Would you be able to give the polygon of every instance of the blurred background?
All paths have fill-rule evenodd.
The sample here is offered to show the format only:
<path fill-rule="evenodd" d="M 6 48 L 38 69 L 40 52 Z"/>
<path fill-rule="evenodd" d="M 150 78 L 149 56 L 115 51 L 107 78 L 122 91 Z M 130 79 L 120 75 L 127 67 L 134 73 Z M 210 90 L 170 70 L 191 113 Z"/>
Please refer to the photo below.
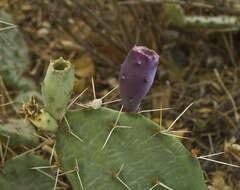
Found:
<path fill-rule="evenodd" d="M 240 0 L 234 0 L 128 0 L 7 0 L 0 0 L 0 104 L 10 104 L 0 107 L 0 124 L 8 123 L 9 118 L 23 117 L 19 115 L 22 99 L 26 101 L 33 93 L 41 103 L 40 85 L 50 61 L 61 57 L 71 61 L 75 68 L 75 87 L 73 96 L 76 96 L 89 86 L 89 89 L 80 101 L 84 102 L 93 98 L 91 87 L 91 77 L 94 77 L 97 98 L 101 97 L 118 84 L 118 78 L 120 67 L 131 48 L 135 45 L 141 45 L 155 50 L 160 56 L 158 69 L 153 86 L 141 105 L 142 110 L 164 107 L 170 107 L 174 109 L 163 113 L 163 126 L 167 128 L 175 119 L 190 103 L 194 102 L 193 106 L 187 111 L 175 125 L 175 130 L 190 130 L 192 133 L 180 134 L 191 139 L 179 139 L 189 151 L 197 147 L 200 156 L 224 151 L 224 155 L 214 157 L 215 159 L 229 163 L 240 165 L 240 130 L 239 117 L 240 95 L 240 72 L 239 55 L 240 41 L 239 37 L 240 21 Z M 240 174 L 239 169 L 206 161 L 201 161 L 206 181 L 210 190 L 240 190 Z M 159 112 L 145 113 L 149 118 L 159 123 Z M 119 89 L 107 97 L 107 101 L 119 99 Z M 11 148 L 16 155 L 26 150 L 23 147 L 15 146 Z M 34 152 L 45 157 L 50 154 L 41 148 Z M 121 103 L 115 103 L 108 106 L 115 109 L 120 109 Z M 12 158 L 13 154 L 7 153 L 6 159 Z M 176 6 L 171 8 L 166 7 L 166 3 Z"/>

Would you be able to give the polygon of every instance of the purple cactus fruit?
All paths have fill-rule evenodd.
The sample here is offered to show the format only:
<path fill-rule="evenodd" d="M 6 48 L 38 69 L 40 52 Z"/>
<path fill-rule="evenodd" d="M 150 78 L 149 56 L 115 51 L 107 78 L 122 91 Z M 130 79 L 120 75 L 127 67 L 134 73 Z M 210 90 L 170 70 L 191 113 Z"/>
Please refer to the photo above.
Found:
<path fill-rule="evenodd" d="M 159 55 L 154 51 L 143 46 L 134 46 L 132 50 L 129 53 L 121 67 L 119 79 L 120 87 L 120 95 L 122 99 L 124 106 L 124 110 L 127 112 L 136 112 L 139 106 L 141 101 L 147 93 L 152 85 L 157 69 L 159 59 Z"/>

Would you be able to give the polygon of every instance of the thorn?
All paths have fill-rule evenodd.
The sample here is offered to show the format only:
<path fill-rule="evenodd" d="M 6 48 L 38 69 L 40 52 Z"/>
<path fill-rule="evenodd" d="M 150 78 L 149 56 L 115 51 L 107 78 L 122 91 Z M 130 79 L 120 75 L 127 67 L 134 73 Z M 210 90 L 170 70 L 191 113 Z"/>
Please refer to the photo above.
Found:
<path fill-rule="evenodd" d="M 148 190 L 151 190 L 155 188 L 155 187 L 159 185 L 163 187 L 168 190 L 173 190 L 173 189 L 162 183 L 156 178 L 154 178 L 154 182 L 157 183 Z"/>
<path fill-rule="evenodd" d="M 18 27 L 15 25 L 11 26 L 9 26 L 1 28 L 0 27 L 0 31 L 6 30 Z"/>
<path fill-rule="evenodd" d="M 155 187 L 159 185 L 160 184 L 155 183 L 157 184 L 153 185 L 150 189 L 149 187 L 149 190 L 153 190 Z"/>
<path fill-rule="evenodd" d="M 32 169 L 36 170 L 41 169 L 52 168 L 59 167 L 56 165 L 49 165 L 51 166 L 47 166 L 33 167 L 29 169 Z"/>
<path fill-rule="evenodd" d="M 37 171 L 50 178 L 54 180 L 54 181 L 57 179 L 46 172 L 40 169 L 37 169 Z M 65 186 L 70 186 L 64 182 L 63 182 L 60 180 L 58 180 L 58 183 Z"/>
<path fill-rule="evenodd" d="M 68 128 L 68 132 L 77 139 L 82 142 L 84 142 L 82 139 L 72 132 L 71 128 L 67 119 L 65 115 L 64 118 L 66 122 Z"/>
<path fill-rule="evenodd" d="M 115 171 L 112 171 L 112 175 L 121 183 L 129 190 L 131 190 L 131 189 L 124 181 L 120 179 L 119 175 L 123 169 L 124 165 L 124 163 L 123 163 L 120 168 L 118 172 L 116 174 Z"/>
<path fill-rule="evenodd" d="M 10 136 L 4 134 L 0 134 L 3 136 L 7 138 L 7 140 L 4 153 L 3 156 L 3 163 L 4 163 L 7 156 L 8 148 L 10 141 Z"/>
<path fill-rule="evenodd" d="M 13 158 L 14 160 L 16 158 L 27 154 L 33 152 L 38 149 L 47 144 L 48 144 L 48 140 L 47 140 L 43 142 L 39 144 L 39 145 L 34 148 L 30 149 L 25 152 L 22 153 L 18 155 Z"/>
<path fill-rule="evenodd" d="M 224 152 L 218 152 L 220 153 L 216 153 L 203 156 L 199 156 L 199 157 L 203 158 L 215 156 L 220 155 L 226 153 Z"/>
<path fill-rule="evenodd" d="M 113 126 L 113 127 L 109 133 L 106 140 L 101 149 L 102 151 L 104 149 L 109 139 L 115 128 L 117 128 L 117 124 L 119 120 L 121 112 L 122 112 L 124 106 L 122 105 L 117 117 L 117 118 Z"/>
<path fill-rule="evenodd" d="M 207 157 L 210 157 L 220 155 L 225 153 L 223 152 L 221 152 L 207 155 L 203 156 L 197 156 L 198 152 L 199 152 L 198 149 L 194 148 L 196 149 L 192 149 L 191 151 L 192 155 L 198 159 L 201 159 L 206 160 L 212 162 L 214 162 L 220 164 L 229 166 L 234 167 L 235 167 L 239 168 L 240 166 L 232 164 L 227 163 L 220 161 L 214 160 Z"/>
<path fill-rule="evenodd" d="M 161 108 L 159 109 L 145 110 L 144 110 L 137 112 L 138 114 L 143 113 L 149 112 L 160 111 L 164 111 L 174 109 L 172 108 Z"/>
<path fill-rule="evenodd" d="M 133 128 L 130 126 L 118 126 L 117 124 L 116 128 Z"/>
<path fill-rule="evenodd" d="M 66 175 L 77 171 L 74 170 L 72 170 L 59 174 L 59 176 Z"/>
<path fill-rule="evenodd" d="M 118 85 L 115 87 L 104 95 L 104 96 L 100 98 L 103 99 L 106 97 L 119 87 L 119 85 Z"/>
<path fill-rule="evenodd" d="M 56 144 L 57 143 L 54 143 L 51 153 L 49 161 L 50 166 L 51 165 L 53 157 Z"/>
<path fill-rule="evenodd" d="M 79 168 L 77 159 L 75 159 L 75 165 L 76 163 L 75 167 L 75 171 L 77 174 L 78 179 L 82 189 L 84 189 L 83 186 L 83 184 L 79 174 Z"/>
<path fill-rule="evenodd" d="M 146 143 L 150 140 L 159 133 L 155 133 L 152 135 L 143 142 Z"/>
<path fill-rule="evenodd" d="M 71 103 L 67 106 L 65 113 L 66 115 L 66 113 L 75 102 L 89 89 L 87 88 L 81 92 Z"/>
<path fill-rule="evenodd" d="M 115 178 L 118 180 L 119 180 L 119 182 L 123 184 L 128 190 L 131 190 L 131 188 L 123 181 L 118 177 Z"/>
<path fill-rule="evenodd" d="M 4 165 L 4 161 L 3 152 L 2 143 L 0 141 L 0 153 L 2 165 Z"/>
<path fill-rule="evenodd" d="M 116 120 L 114 124 L 114 126 L 117 126 L 117 124 L 120 118 L 120 115 L 123 109 L 124 105 L 122 105 L 119 112 Z"/>
<path fill-rule="evenodd" d="M 96 99 L 96 94 L 94 82 L 93 76 L 91 79 L 92 85 L 92 87 L 94 99 Z"/>
<path fill-rule="evenodd" d="M 58 179 L 60 168 L 58 168 L 57 172 L 54 186 L 53 190 L 56 190 L 56 186 L 57 186 Z"/>
<path fill-rule="evenodd" d="M 160 112 L 159 124 L 160 128 L 159 128 L 161 132 L 162 122 L 162 116 L 163 118 L 162 113 L 163 113 L 162 108 L 162 102 L 160 108 L 161 109 Z"/>
<path fill-rule="evenodd" d="M 117 100 L 110 101 L 102 103 L 102 105 L 105 105 L 117 102 L 121 101 L 121 99 L 117 99 Z"/>
<path fill-rule="evenodd" d="M 211 159 L 204 157 L 200 157 L 202 156 L 196 158 L 201 159 L 213 162 L 220 164 L 229 166 L 234 167 L 235 167 L 239 168 L 240 166 L 236 165 L 223 162 Z"/>
<path fill-rule="evenodd" d="M 187 109 L 186 107 L 183 112 L 173 121 L 167 130 L 167 131 L 171 131 L 170 130 L 173 126 L 184 113 L 193 105 L 193 101 L 188 107 L 187 105 Z"/>
<path fill-rule="evenodd" d="M 117 172 L 117 176 L 120 174 L 123 169 L 124 165 L 124 162 L 120 167 L 119 171 Z"/>
<path fill-rule="evenodd" d="M 89 106 L 87 105 L 82 104 L 78 103 L 75 103 L 75 104 L 84 108 L 89 109 Z"/>
<path fill-rule="evenodd" d="M 37 137 L 38 137 L 46 141 L 50 139 L 47 139 L 47 138 L 40 135 L 35 132 L 32 133 L 32 134 Z"/>
<path fill-rule="evenodd" d="M 155 128 L 153 129 L 155 132 L 155 134 L 154 134 L 148 138 L 148 139 L 143 142 L 146 143 L 150 140 L 155 136 L 158 134 L 167 135 L 167 136 L 171 136 L 184 139 L 191 139 L 191 138 L 180 136 L 172 134 L 169 133 L 172 132 L 170 133 L 175 132 L 192 132 L 190 131 L 170 131 L 164 130 L 166 131 L 162 131 L 161 128 L 157 127 L 159 128 Z"/>
<path fill-rule="evenodd" d="M 104 149 L 112 133 L 116 127 L 114 126 L 109 133 L 106 140 L 101 149 L 102 151 Z"/>
<path fill-rule="evenodd" d="M 191 139 L 191 138 L 180 136 L 172 134 L 166 133 L 167 132 L 162 132 L 161 134 L 169 136 L 171 136 L 183 139 Z"/>
<path fill-rule="evenodd" d="M 0 23 L 5 24 L 11 26 L 15 26 L 15 24 L 14 24 L 0 20 Z M 2 96 L 1 94 L 0 96 Z"/>
<path fill-rule="evenodd" d="M 83 143 L 85 142 L 79 137 L 71 131 L 70 134 Z"/>
<path fill-rule="evenodd" d="M 168 132 L 177 133 L 191 133 L 193 131 L 182 131 L 178 130 L 180 131 L 170 131 Z"/>

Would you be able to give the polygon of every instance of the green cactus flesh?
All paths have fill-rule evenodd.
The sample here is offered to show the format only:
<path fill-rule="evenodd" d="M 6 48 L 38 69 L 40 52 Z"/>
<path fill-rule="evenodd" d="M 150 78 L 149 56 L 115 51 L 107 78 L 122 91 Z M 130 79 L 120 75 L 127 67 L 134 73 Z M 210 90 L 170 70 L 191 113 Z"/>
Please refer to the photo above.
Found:
<path fill-rule="evenodd" d="M 48 165 L 47 161 L 42 159 L 41 157 L 33 155 L 23 155 L 25 156 L 20 156 L 14 159 L 6 161 L 2 171 L 0 173 L 0 189 L 3 190 L 50 190 L 53 188 L 54 184 L 54 180 L 53 180 L 39 172 L 40 171 L 29 169 L 33 167 L 44 166 Z M 51 175 L 52 175 L 50 170 L 48 169 L 44 169 L 44 171 Z"/>
<path fill-rule="evenodd" d="M 103 150 L 102 148 L 112 128 L 110 126 L 117 119 L 118 112 L 105 108 L 101 108 L 98 110 L 79 110 L 69 111 L 67 115 L 67 119 L 74 134 L 78 135 L 84 141 L 83 143 L 67 132 L 67 125 L 65 121 L 60 126 L 56 136 L 57 141 L 56 148 L 62 167 L 66 171 L 73 170 L 77 161 L 79 169 L 79 175 L 81 180 L 78 179 L 76 172 L 67 175 L 74 189 L 78 190 L 82 189 L 80 180 L 81 181 L 84 189 L 89 190 L 122 190 L 127 188 L 120 180 L 127 185 L 128 189 L 137 190 L 143 190 L 150 189 L 155 183 L 153 179 L 156 178 L 162 183 L 175 190 L 207 190 L 198 160 L 190 154 L 176 138 L 160 134 L 155 135 L 154 128 L 158 128 L 159 125 L 139 114 L 133 114 L 121 113 L 117 126 L 128 126 L 132 128 L 124 128 L 116 127 Z M 117 178 L 112 174 L 113 170 L 116 174 L 121 167 L 124 166 Z M 166 190 L 158 184 L 154 189 Z"/>
<path fill-rule="evenodd" d="M 35 132 L 35 128 L 27 121 L 24 121 L 24 119 L 10 119 L 8 123 L 4 124 L 0 124 L 0 141 L 6 142 L 8 137 L 9 137 L 9 141 L 10 145 L 23 144 L 27 146 L 34 146 L 38 144 L 39 142 L 39 141 L 38 137 L 34 136 L 33 133 Z"/>

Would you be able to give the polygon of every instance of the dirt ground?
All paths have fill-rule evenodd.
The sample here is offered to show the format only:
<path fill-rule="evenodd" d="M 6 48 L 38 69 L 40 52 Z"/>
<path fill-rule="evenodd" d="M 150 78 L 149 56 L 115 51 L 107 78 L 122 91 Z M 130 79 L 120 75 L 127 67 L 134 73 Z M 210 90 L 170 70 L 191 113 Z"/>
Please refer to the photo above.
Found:
<path fill-rule="evenodd" d="M 240 58 L 238 49 L 240 45 L 239 32 L 239 23 L 238 29 L 220 30 L 211 30 L 207 27 L 198 29 L 184 27 L 180 28 L 171 24 L 163 9 L 163 1 L 137 1 L 132 2 L 113 0 L 83 0 L 79 1 L 71 0 L 41 0 L 37 1 L 31 0 L 2 0 L 0 4 L 0 9 L 12 14 L 17 26 L 21 32 L 29 50 L 30 60 L 30 66 L 28 71 L 23 73 L 25 78 L 33 79 L 37 87 L 37 91 L 40 92 L 40 85 L 49 62 L 60 57 L 71 61 L 75 68 L 75 82 L 74 97 L 86 88 L 90 87 L 81 101 L 92 99 L 91 82 L 91 77 L 94 77 L 97 97 L 101 97 L 108 91 L 117 85 L 120 66 L 130 49 L 135 45 L 142 45 L 153 49 L 160 55 L 160 59 L 157 74 L 153 85 L 150 91 L 143 101 L 140 109 L 144 110 L 161 108 L 159 106 L 174 108 L 163 112 L 163 126 L 167 128 L 184 109 L 193 102 L 194 103 L 183 115 L 175 125 L 175 130 L 188 130 L 192 133 L 179 134 L 191 139 L 179 139 L 185 146 L 189 150 L 196 148 L 199 150 L 199 155 L 206 155 L 225 151 L 224 155 L 212 157 L 217 160 L 231 164 L 240 165 L 240 125 L 239 121 L 240 95 Z M 204 172 L 206 181 L 210 190 L 240 190 L 240 169 L 203 160 L 201 160 L 201 165 Z M 209 1 L 196 1 L 175 1 L 183 6 L 185 14 L 189 16 L 194 16 L 198 15 L 211 16 L 223 15 L 227 17 L 232 16 L 240 20 L 240 3 L 232 7 L 227 2 Z M 159 111 L 144 114 L 159 123 Z M 0 117 L 15 113 L 9 104 L 5 113 L 1 112 Z M 107 100 L 119 99 L 119 89 L 107 98 Z M 19 92 L 8 88 L 8 94 L 12 100 Z M 108 106 L 118 110 L 122 103 L 116 103 Z"/>

